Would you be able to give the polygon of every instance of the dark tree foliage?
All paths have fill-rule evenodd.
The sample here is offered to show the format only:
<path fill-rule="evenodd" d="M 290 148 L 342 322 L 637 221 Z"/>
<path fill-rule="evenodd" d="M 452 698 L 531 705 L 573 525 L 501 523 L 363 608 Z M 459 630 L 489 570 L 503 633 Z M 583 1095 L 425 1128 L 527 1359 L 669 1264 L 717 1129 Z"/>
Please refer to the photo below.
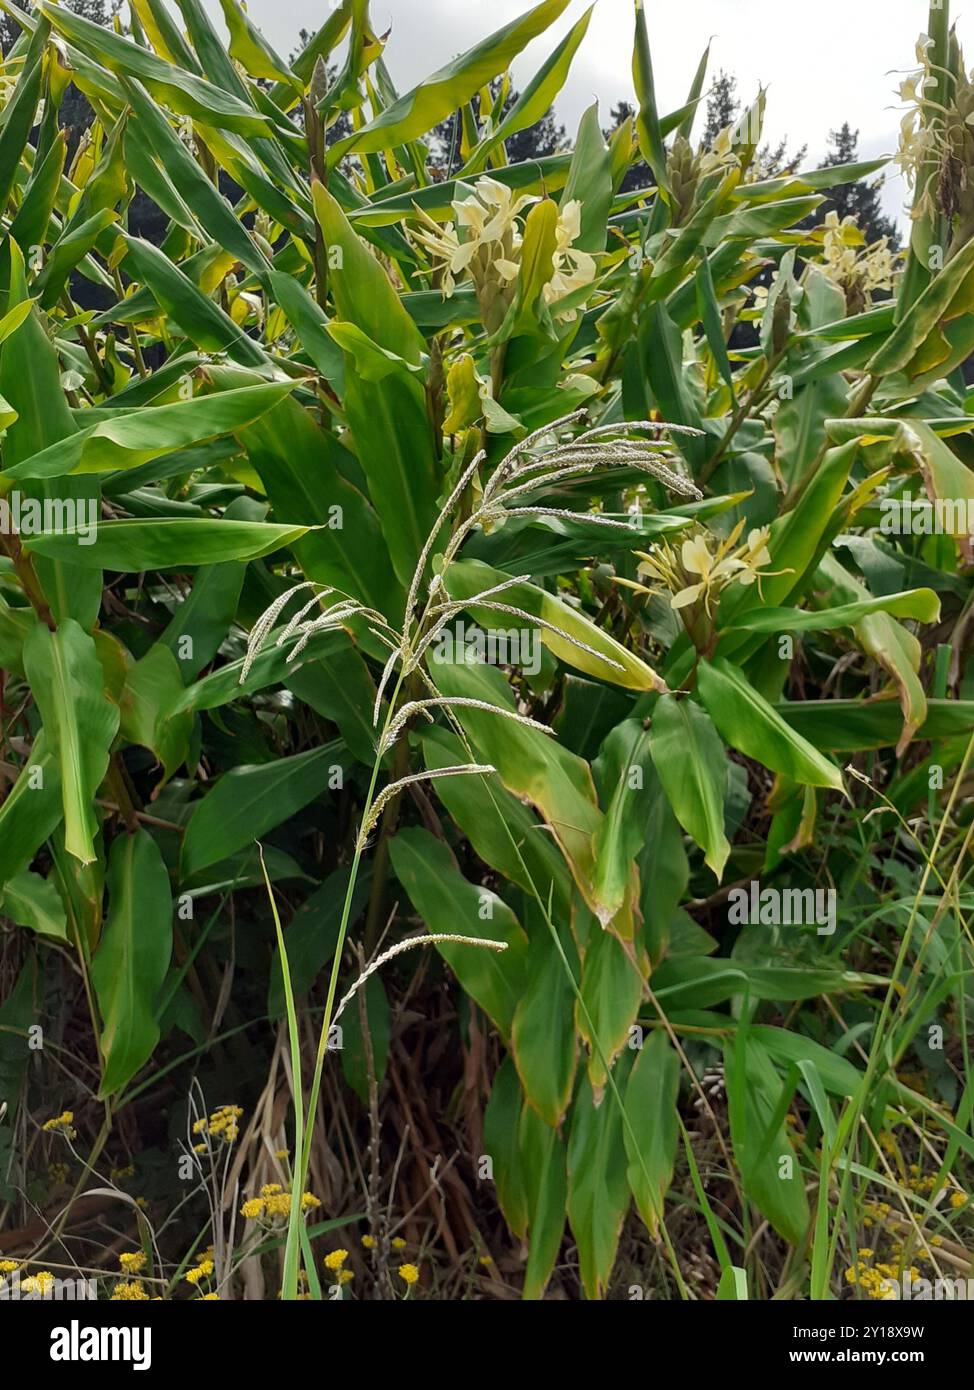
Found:
<path fill-rule="evenodd" d="M 740 111 L 740 103 L 736 95 L 737 83 L 734 76 L 721 70 L 711 89 L 707 102 L 705 126 L 702 135 L 703 148 L 710 148 L 721 131 L 735 121 Z"/>
<path fill-rule="evenodd" d="M 566 148 L 567 138 L 565 127 L 557 122 L 553 107 L 534 125 L 516 133 L 505 141 L 508 161 L 513 164 L 551 156 Z M 437 177 L 444 179 L 452 178 L 465 162 L 460 153 L 460 114 L 456 112 L 434 128 L 430 142 L 432 163 Z M 512 86 L 502 109 L 505 115 L 518 99 L 519 93 Z M 500 83 L 496 80 L 490 84 L 491 96 L 496 97 Z"/>
<path fill-rule="evenodd" d="M 871 182 L 866 179 L 821 190 L 827 201 L 816 212 L 815 221 L 821 222 L 829 211 L 835 210 L 841 219 L 849 215 L 856 216 L 868 244 L 884 236 L 888 237 L 891 245 L 895 250 L 899 245 L 899 234 L 894 222 L 883 213 L 880 200 L 881 180 Z M 830 131 L 828 152 L 823 162 L 825 168 L 855 162 L 858 158 L 858 130 L 853 130 L 846 121 L 839 129 Z"/>

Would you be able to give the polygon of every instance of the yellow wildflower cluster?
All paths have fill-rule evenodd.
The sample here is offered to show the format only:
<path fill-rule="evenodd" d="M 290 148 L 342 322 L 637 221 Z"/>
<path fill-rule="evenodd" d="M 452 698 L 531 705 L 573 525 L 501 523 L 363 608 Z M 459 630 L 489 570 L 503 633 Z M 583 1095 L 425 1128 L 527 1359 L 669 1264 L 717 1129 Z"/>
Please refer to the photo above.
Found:
<path fill-rule="evenodd" d="M 110 1301 L 149 1301 L 149 1296 L 140 1280 L 118 1282 L 113 1289 Z"/>
<path fill-rule="evenodd" d="M 123 1166 L 115 1167 L 111 1169 L 110 1174 L 111 1181 L 116 1182 L 135 1175 L 135 1167 L 131 1164 Z"/>
<path fill-rule="evenodd" d="M 259 1195 L 244 1202 L 240 1210 L 243 1217 L 248 1220 L 259 1220 L 266 1224 L 272 1224 L 279 1220 L 288 1218 L 291 1204 L 291 1193 L 278 1183 L 269 1183 L 262 1186 Z M 321 1206 L 320 1199 L 310 1191 L 301 1194 L 300 1205 L 301 1211 L 305 1214 Z"/>
<path fill-rule="evenodd" d="M 214 1271 L 214 1261 L 210 1258 L 204 1258 L 198 1265 L 188 1270 L 184 1277 L 186 1281 L 195 1286 L 198 1286 L 202 1280 L 210 1277 Z"/>
<path fill-rule="evenodd" d="M 43 1296 L 52 1291 L 55 1285 L 55 1277 L 50 1271 L 41 1271 L 34 1275 L 22 1279 L 20 1287 L 22 1292 L 39 1294 Z"/>
<path fill-rule="evenodd" d="M 0 1275 L 5 1275 L 15 1272 L 19 1267 L 18 1262 L 13 1260 L 0 1260 Z"/>
<path fill-rule="evenodd" d="M 873 1266 L 865 1259 L 858 1259 L 856 1265 L 846 1269 L 845 1274 L 846 1282 L 861 1289 L 870 1299 L 883 1300 L 897 1298 L 896 1273 L 893 1266 L 883 1263 Z"/>
<path fill-rule="evenodd" d="M 66 1183 L 69 1179 L 70 1173 L 69 1164 L 61 1162 L 53 1162 L 48 1165 L 48 1176 L 51 1182 L 55 1184 L 61 1184 Z"/>
<path fill-rule="evenodd" d="M 58 1116 L 47 1120 L 42 1127 L 44 1132 L 58 1134 L 71 1141 L 78 1136 L 73 1126 L 74 1115 L 72 1111 L 66 1110 Z"/>
<path fill-rule="evenodd" d="M 323 1262 L 326 1268 L 332 1272 L 336 1272 L 340 1270 L 348 1257 L 348 1250 L 339 1248 L 326 1255 Z"/>
<path fill-rule="evenodd" d="M 123 1272 L 130 1275 L 139 1273 L 146 1266 L 146 1254 L 140 1250 L 132 1252 L 124 1252 L 119 1254 L 119 1265 Z"/>
<path fill-rule="evenodd" d="M 399 1266 L 398 1273 L 409 1289 L 418 1282 L 419 1276 L 419 1269 L 415 1264 L 409 1263 L 405 1263 Z"/>
<path fill-rule="evenodd" d="M 217 1109 L 207 1118 L 200 1118 L 193 1124 L 192 1133 L 206 1135 L 211 1140 L 231 1145 L 239 1136 L 238 1120 L 244 1112 L 240 1106 L 226 1105 Z M 193 1147 L 195 1152 L 206 1151 L 206 1142 Z"/>
<path fill-rule="evenodd" d="M 966 1205 L 969 1199 L 967 1194 L 961 1190 L 955 1190 L 950 1194 L 949 1203 L 952 1209 L 958 1210 Z"/>

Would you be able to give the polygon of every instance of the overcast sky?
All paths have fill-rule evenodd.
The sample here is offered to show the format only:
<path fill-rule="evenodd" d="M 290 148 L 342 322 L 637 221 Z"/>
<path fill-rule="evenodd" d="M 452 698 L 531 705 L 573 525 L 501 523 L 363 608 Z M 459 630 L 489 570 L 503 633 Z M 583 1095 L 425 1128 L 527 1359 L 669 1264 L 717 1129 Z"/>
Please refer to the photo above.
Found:
<path fill-rule="evenodd" d="M 914 45 L 928 18 L 928 0 L 740 0 L 645 0 L 660 109 L 665 112 L 682 105 L 700 55 L 712 35 L 711 76 L 723 68 L 737 76 L 739 97 L 750 101 L 760 81 L 769 87 L 766 131 L 772 140 L 788 135 L 792 148 L 808 143 L 810 165 L 817 165 L 826 150 L 828 131 L 846 120 L 860 131 L 860 151 L 864 158 L 894 151 L 899 121 L 896 91 L 898 71 L 914 66 Z M 399 90 L 407 90 L 479 39 L 530 8 L 530 0 L 372 0 L 373 21 L 381 31 L 391 28 L 386 57 Z M 631 55 L 633 24 L 633 0 L 597 0 L 591 26 L 557 104 L 558 115 L 571 131 L 585 107 L 598 97 L 604 116 L 619 97 L 632 98 Z M 249 15 L 286 55 L 300 27 L 316 30 L 326 16 L 329 0 L 249 0 Z M 523 85 L 543 60 L 553 39 L 560 38 L 583 12 L 590 0 L 572 0 L 564 16 L 514 63 L 515 80 Z M 960 6 L 954 1 L 953 19 L 974 60 L 974 0 Z M 884 200 L 889 211 L 900 216 L 906 194 L 896 171 L 890 173 Z M 207 0 L 208 6 L 219 16 L 219 0 Z"/>

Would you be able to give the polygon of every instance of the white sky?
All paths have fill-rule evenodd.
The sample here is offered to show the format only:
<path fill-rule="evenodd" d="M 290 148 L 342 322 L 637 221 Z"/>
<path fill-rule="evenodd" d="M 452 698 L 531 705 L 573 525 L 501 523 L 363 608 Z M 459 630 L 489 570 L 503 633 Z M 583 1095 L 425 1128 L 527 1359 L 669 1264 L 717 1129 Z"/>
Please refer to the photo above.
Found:
<path fill-rule="evenodd" d="M 808 142 L 808 166 L 817 166 L 826 149 L 828 130 L 846 121 L 860 129 L 860 153 L 864 158 L 895 151 L 898 124 L 896 71 L 915 66 L 914 45 L 927 23 L 928 0 L 645 0 L 659 103 L 662 113 L 682 105 L 701 53 L 712 35 L 711 76 L 723 68 L 737 76 L 739 97 L 747 103 L 755 95 L 759 81 L 769 87 L 766 132 L 773 141 L 787 134 L 792 149 Z M 372 0 L 372 17 L 380 32 L 392 27 L 385 56 L 400 91 L 409 89 L 472 44 L 531 7 L 529 0 Z M 603 117 L 621 96 L 632 100 L 631 57 L 634 0 L 597 0 L 591 25 L 555 109 L 570 133 L 584 108 L 597 96 Z M 302 26 L 315 31 L 327 15 L 328 0 L 249 0 L 248 14 L 286 56 Z M 514 63 L 514 80 L 523 85 L 543 60 L 553 40 L 561 37 L 583 12 L 590 0 L 572 0 L 564 16 Z M 952 13 L 961 39 L 974 57 L 974 0 L 955 2 Z M 906 193 L 895 168 L 888 176 L 884 201 L 890 214 L 901 215 Z M 218 0 L 205 0 L 222 25 Z"/>

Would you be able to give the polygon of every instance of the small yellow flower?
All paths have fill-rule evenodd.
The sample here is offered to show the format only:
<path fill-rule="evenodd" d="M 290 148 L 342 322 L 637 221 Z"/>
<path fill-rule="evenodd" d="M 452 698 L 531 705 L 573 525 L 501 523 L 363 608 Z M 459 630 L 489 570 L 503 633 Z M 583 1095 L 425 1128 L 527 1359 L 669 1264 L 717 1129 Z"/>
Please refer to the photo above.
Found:
<path fill-rule="evenodd" d="M 214 1262 L 210 1259 L 203 1259 L 197 1266 L 187 1271 L 185 1276 L 186 1281 L 195 1286 L 199 1284 L 202 1279 L 210 1276 L 214 1271 Z"/>
<path fill-rule="evenodd" d="M 0 1274 L 6 1274 L 11 1273 L 17 1270 L 19 1266 L 17 1262 L 12 1260 L 0 1260 Z"/>
<path fill-rule="evenodd" d="M 124 1252 L 119 1255 L 119 1263 L 122 1270 L 129 1274 L 135 1274 L 142 1270 L 146 1263 L 146 1255 L 142 1250 L 134 1252 Z"/>
<path fill-rule="evenodd" d="M 115 1285 L 110 1301 L 149 1301 L 149 1296 L 141 1282 L 137 1280 L 135 1281 L 121 1282 Z"/>
<path fill-rule="evenodd" d="M 354 1278 L 354 1272 L 347 1269 L 341 1269 L 338 1274 L 338 1284 L 342 1286 L 349 1284 Z"/>
<path fill-rule="evenodd" d="M 286 1148 L 282 1148 L 275 1151 L 275 1157 L 280 1161 L 286 1161 L 289 1157 L 289 1153 Z"/>
<path fill-rule="evenodd" d="M 412 1287 L 419 1280 L 419 1270 L 416 1265 L 410 1263 L 406 1263 L 399 1266 L 398 1273 L 408 1287 Z"/>
<path fill-rule="evenodd" d="M 248 1220 L 254 1220 L 259 1218 L 263 1214 L 265 1203 L 263 1198 L 257 1197 L 248 1200 L 244 1203 L 240 1210 L 243 1217 Z"/>
<path fill-rule="evenodd" d="M 262 1186 L 260 1190 L 262 1196 L 267 1196 L 279 1194 L 283 1191 L 281 1184 L 277 1183 L 269 1183 Z"/>
<path fill-rule="evenodd" d="M 220 1295 L 216 1291 L 202 1295 L 202 1301 L 220 1301 Z"/>
<path fill-rule="evenodd" d="M 361 1242 L 363 1248 L 370 1250 L 374 1248 L 376 1243 L 374 1237 L 370 1235 L 366 1235 L 362 1237 Z"/>
<path fill-rule="evenodd" d="M 301 1209 L 305 1211 L 309 1211 L 320 1207 L 321 1203 L 319 1198 L 311 1192 L 304 1192 L 301 1197 Z"/>
<path fill-rule="evenodd" d="M 398 1251 L 404 1249 L 407 1243 L 405 1239 L 401 1237 L 392 1238 L 391 1244 L 392 1248 Z"/>
<path fill-rule="evenodd" d="M 338 1249 L 331 1252 L 324 1257 L 324 1266 L 332 1272 L 340 1270 L 348 1256 L 348 1251 L 345 1249 Z"/>
<path fill-rule="evenodd" d="M 966 1194 L 962 1191 L 953 1191 L 950 1196 L 950 1205 L 954 1210 L 959 1209 L 965 1205 L 968 1199 Z"/>
<path fill-rule="evenodd" d="M 55 1287 L 55 1277 L 50 1271 L 40 1271 L 35 1275 L 29 1276 L 21 1281 L 21 1291 L 45 1295 Z"/>
<path fill-rule="evenodd" d="M 42 1127 L 45 1132 L 61 1134 L 69 1140 L 76 1138 L 76 1132 L 73 1127 L 74 1116 L 72 1111 L 66 1110 L 58 1116 L 47 1120 Z"/>

